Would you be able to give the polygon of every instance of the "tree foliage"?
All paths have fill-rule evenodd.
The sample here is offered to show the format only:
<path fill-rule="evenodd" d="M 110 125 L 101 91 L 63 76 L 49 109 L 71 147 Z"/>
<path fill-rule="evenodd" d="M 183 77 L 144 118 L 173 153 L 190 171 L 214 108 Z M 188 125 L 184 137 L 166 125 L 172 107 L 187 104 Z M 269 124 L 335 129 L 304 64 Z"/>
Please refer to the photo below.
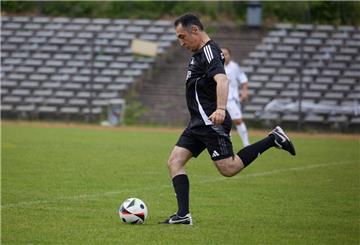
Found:
<path fill-rule="evenodd" d="M 1 6 L 3 13 L 10 14 L 34 14 L 52 16 L 85 17 L 92 18 L 137 18 L 156 19 L 177 16 L 187 12 L 193 12 L 211 20 L 216 20 L 225 18 L 235 21 L 244 21 L 246 16 L 248 1 L 141 1 L 47 1 L 1 1 Z M 343 25 L 360 25 L 360 2 L 336 1 L 301 1 L 297 2 L 293 1 L 289 2 L 279 1 L 263 1 L 261 5 L 264 19 L 271 19 L 282 22 L 305 23 L 320 23 Z"/>

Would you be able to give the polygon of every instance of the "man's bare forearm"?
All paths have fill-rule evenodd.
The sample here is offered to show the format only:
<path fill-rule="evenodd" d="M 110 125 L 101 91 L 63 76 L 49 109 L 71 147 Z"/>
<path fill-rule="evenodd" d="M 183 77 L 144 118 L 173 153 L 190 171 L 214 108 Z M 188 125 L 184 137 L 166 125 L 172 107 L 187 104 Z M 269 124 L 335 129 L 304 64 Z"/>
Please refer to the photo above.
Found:
<path fill-rule="evenodd" d="M 229 85 L 227 77 L 223 74 L 217 74 L 214 78 L 217 83 L 217 90 L 216 88 L 217 94 L 217 108 L 226 109 L 227 99 L 228 95 Z"/>

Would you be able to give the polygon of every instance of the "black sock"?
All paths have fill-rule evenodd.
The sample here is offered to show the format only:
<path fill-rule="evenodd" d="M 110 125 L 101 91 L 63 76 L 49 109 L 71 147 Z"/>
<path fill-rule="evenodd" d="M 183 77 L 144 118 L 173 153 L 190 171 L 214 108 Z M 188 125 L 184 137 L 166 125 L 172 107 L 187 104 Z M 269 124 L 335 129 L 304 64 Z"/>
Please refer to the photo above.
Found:
<path fill-rule="evenodd" d="M 240 150 L 237 154 L 239 156 L 243 163 L 245 167 L 249 165 L 252 162 L 261 154 L 268 149 L 274 146 L 275 146 L 274 139 L 274 137 L 275 136 L 271 135 L 263 139 Z"/>
<path fill-rule="evenodd" d="M 178 204 L 178 210 L 177 214 L 180 216 L 184 216 L 189 213 L 189 180 L 186 174 L 181 174 L 176 176 L 172 179 L 172 180 L 175 191 Z"/>

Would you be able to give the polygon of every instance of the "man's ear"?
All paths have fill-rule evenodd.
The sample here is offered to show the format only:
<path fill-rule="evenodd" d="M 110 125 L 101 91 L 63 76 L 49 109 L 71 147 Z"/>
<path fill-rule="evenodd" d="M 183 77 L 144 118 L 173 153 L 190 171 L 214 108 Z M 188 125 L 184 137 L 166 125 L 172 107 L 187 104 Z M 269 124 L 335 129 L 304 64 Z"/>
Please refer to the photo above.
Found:
<path fill-rule="evenodd" d="M 199 32 L 199 28 L 195 25 L 192 25 L 191 30 L 192 33 L 198 33 Z"/>

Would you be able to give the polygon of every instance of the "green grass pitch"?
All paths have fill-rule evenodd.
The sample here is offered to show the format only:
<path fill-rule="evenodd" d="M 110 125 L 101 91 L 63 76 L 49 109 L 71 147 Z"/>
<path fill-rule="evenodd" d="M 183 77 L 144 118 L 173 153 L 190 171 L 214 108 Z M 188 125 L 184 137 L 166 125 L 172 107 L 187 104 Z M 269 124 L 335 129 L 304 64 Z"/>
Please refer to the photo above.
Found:
<path fill-rule="evenodd" d="M 194 226 L 169 226 L 156 224 L 176 210 L 176 200 L 166 166 L 168 156 L 181 131 L 162 131 L 157 129 L 135 130 L 119 130 L 84 127 L 50 127 L 7 123 L 2 125 L 1 222 L 1 244 L 8 244 L 359 244 L 359 139 L 336 139 L 332 137 L 313 137 L 297 135 L 291 136 L 299 155 L 292 157 L 284 151 L 272 149 L 265 153 L 246 169 L 233 178 L 222 177 L 217 171 L 206 152 L 188 163 L 187 169 L 190 181 L 190 206 L 194 221 Z M 120 203 L 128 197 L 138 197 L 145 201 L 149 210 L 149 216 L 144 225 L 128 225 L 121 223 L 117 213 Z M 234 132 L 233 143 L 236 150 L 241 146 L 239 137 Z M 252 142 L 260 138 L 251 136 Z"/>

